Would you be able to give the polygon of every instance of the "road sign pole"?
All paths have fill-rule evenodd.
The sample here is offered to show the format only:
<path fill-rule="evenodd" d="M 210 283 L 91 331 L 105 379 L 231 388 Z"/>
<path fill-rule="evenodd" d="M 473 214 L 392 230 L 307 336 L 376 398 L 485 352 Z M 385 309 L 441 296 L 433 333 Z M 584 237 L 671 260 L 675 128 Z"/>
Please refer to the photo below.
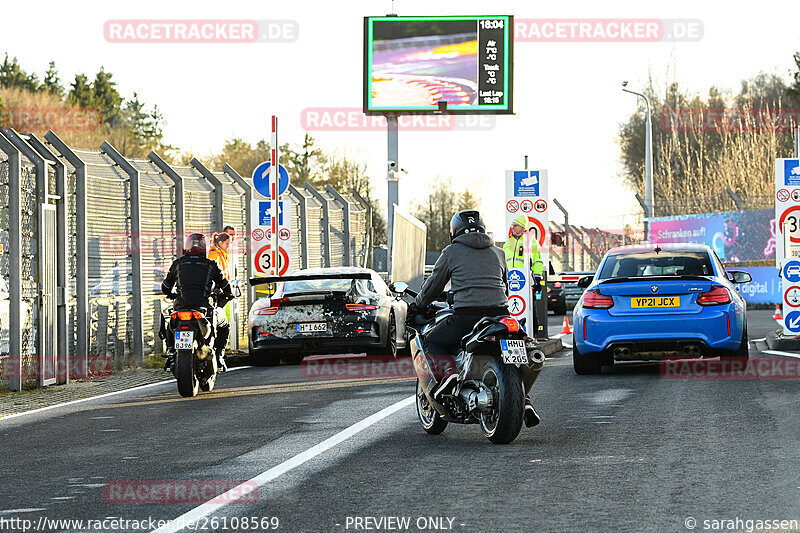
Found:
<path fill-rule="evenodd" d="M 398 119 L 397 115 L 386 115 L 387 121 L 388 153 L 387 170 L 388 193 L 387 242 L 388 251 L 387 258 L 387 272 L 391 279 L 391 264 L 393 237 L 394 205 L 399 204 L 399 184 L 398 177 L 400 168 L 398 157 Z"/>
<path fill-rule="evenodd" d="M 279 208 L 278 204 L 279 194 L 279 181 L 280 177 L 278 157 L 279 157 L 277 116 L 273 115 L 272 120 L 271 151 L 270 183 L 271 191 L 271 235 L 270 239 L 271 249 L 271 262 L 270 275 L 277 275 L 279 270 L 277 265 L 278 257 L 278 224 Z"/>

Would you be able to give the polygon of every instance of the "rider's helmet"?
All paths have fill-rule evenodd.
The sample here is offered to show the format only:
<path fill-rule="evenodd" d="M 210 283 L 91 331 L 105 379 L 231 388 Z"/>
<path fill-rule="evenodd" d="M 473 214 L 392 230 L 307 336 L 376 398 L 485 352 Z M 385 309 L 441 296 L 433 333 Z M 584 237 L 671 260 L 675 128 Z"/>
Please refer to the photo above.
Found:
<path fill-rule="evenodd" d="M 184 247 L 184 255 L 201 255 L 205 257 L 207 253 L 207 246 L 205 236 L 200 233 L 193 233 L 187 237 Z"/>
<path fill-rule="evenodd" d="M 450 235 L 451 241 L 459 236 L 467 233 L 476 232 L 485 233 L 486 227 L 484 222 L 480 214 L 477 210 L 462 210 L 453 215 L 450 222 Z"/>

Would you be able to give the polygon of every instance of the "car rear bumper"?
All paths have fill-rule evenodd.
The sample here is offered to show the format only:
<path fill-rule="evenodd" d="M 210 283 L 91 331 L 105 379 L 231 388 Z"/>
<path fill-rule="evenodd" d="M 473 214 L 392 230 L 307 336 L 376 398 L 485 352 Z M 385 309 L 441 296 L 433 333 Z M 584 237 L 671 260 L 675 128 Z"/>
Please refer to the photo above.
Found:
<path fill-rule="evenodd" d="M 251 338 L 251 350 L 278 350 L 287 352 L 320 354 L 333 353 L 339 353 L 344 349 L 357 348 L 364 349 L 373 348 L 381 346 L 379 337 L 370 335 L 363 337 L 302 337 L 287 339 L 274 336 Z"/>
<path fill-rule="evenodd" d="M 744 329 L 744 314 L 735 312 L 734 305 L 721 307 L 710 307 L 695 315 L 672 316 L 660 315 L 613 317 L 607 311 L 582 309 L 576 314 L 575 339 L 578 349 L 582 354 L 606 352 L 613 356 L 615 348 L 628 347 L 633 354 L 639 353 L 640 357 L 625 357 L 638 360 L 651 358 L 656 359 L 669 354 L 693 355 L 683 350 L 685 346 L 697 346 L 701 353 L 696 355 L 718 355 L 721 350 L 733 351 L 739 347 Z M 730 317 L 730 334 L 727 326 Z"/>

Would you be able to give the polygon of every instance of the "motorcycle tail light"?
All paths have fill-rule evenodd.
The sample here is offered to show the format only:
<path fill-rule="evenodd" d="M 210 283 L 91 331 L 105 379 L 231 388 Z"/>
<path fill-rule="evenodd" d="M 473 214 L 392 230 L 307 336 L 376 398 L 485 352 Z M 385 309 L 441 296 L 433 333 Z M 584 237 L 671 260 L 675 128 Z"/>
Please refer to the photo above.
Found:
<path fill-rule="evenodd" d="M 345 306 L 348 311 L 360 311 L 373 310 L 377 309 L 377 306 L 368 304 L 346 304 Z"/>
<path fill-rule="evenodd" d="M 608 309 L 614 306 L 613 298 L 610 296 L 601 294 L 598 289 L 593 289 L 585 293 L 582 306 L 585 308 L 594 309 Z"/>
<path fill-rule="evenodd" d="M 203 313 L 196 311 L 195 310 L 192 314 L 193 318 L 197 319 L 201 319 L 205 317 L 204 316 Z"/>
<path fill-rule="evenodd" d="M 554 285 L 555 288 L 561 288 L 562 284 L 559 282 L 555 282 Z"/>
<path fill-rule="evenodd" d="M 518 322 L 515 318 L 506 317 L 500 319 L 500 322 L 504 324 L 507 328 L 509 332 L 516 332 L 520 331 L 520 327 Z"/>
<path fill-rule="evenodd" d="M 697 304 L 705 306 L 714 305 L 719 305 L 731 303 L 731 297 L 729 292 L 726 288 L 719 286 L 714 286 L 709 291 L 698 294 Z"/>
<path fill-rule="evenodd" d="M 193 312 L 191 311 L 176 311 L 178 312 L 173 312 L 171 315 L 172 318 L 177 319 L 183 321 L 187 321 L 191 320 L 193 316 Z"/>

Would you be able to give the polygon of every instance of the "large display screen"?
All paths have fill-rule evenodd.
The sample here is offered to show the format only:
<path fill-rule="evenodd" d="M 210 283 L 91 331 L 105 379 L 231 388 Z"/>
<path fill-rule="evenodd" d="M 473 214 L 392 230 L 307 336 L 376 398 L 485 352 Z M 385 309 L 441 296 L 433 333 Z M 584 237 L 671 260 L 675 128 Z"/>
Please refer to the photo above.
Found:
<path fill-rule="evenodd" d="M 512 100 L 513 70 L 513 16 L 472 16 L 416 17 L 385 16 L 381 17 L 365 17 L 364 43 L 364 112 L 372 114 L 414 112 L 490 113 L 494 114 L 513 113 Z"/>

